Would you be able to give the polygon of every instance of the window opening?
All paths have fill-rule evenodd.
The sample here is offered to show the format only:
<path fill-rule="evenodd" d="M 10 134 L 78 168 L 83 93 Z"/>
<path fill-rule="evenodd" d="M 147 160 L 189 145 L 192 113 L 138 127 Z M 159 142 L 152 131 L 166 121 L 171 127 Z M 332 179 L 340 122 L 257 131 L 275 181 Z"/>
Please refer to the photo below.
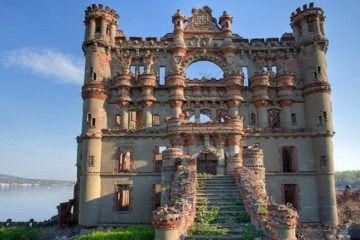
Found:
<path fill-rule="evenodd" d="M 295 113 L 292 113 L 291 115 L 291 119 L 292 125 L 296 125 L 297 123 L 297 117 Z"/>
<path fill-rule="evenodd" d="M 152 191 L 152 211 L 153 211 L 159 207 L 161 206 L 161 184 L 154 184 L 152 188 L 153 188 Z"/>
<path fill-rule="evenodd" d="M 120 125 L 121 123 L 121 118 L 120 114 L 117 114 L 115 117 L 115 125 Z"/>
<path fill-rule="evenodd" d="M 250 124 L 252 125 L 256 125 L 257 123 L 257 118 L 256 113 L 252 112 L 250 115 Z"/>
<path fill-rule="evenodd" d="M 242 70 L 244 82 L 243 85 L 245 86 L 249 86 L 248 70 L 248 67 L 246 66 L 244 66 L 241 68 Z"/>
<path fill-rule="evenodd" d="M 268 120 L 270 129 L 271 128 L 280 128 L 280 111 L 277 109 L 270 109 L 268 113 L 269 117 Z"/>
<path fill-rule="evenodd" d="M 277 66 L 275 65 L 273 65 L 271 69 L 271 70 L 273 73 L 277 73 Z"/>
<path fill-rule="evenodd" d="M 161 85 L 165 85 L 165 68 L 164 66 L 160 66 L 159 73 L 159 84 Z"/>
<path fill-rule="evenodd" d="M 327 112 L 325 111 L 322 112 L 323 119 L 326 123 L 327 119 L 328 121 L 327 116 Z"/>
<path fill-rule="evenodd" d="M 86 122 L 89 123 L 91 122 L 92 116 L 89 112 L 87 115 Z"/>
<path fill-rule="evenodd" d="M 139 74 L 143 74 L 144 72 L 144 66 L 143 65 L 139 65 Z"/>
<path fill-rule="evenodd" d="M 321 68 L 322 67 L 318 65 L 317 68 L 317 73 L 320 73 L 318 74 L 322 73 Z"/>
<path fill-rule="evenodd" d="M 92 118 L 91 121 L 91 127 L 95 127 L 96 125 L 96 118 Z"/>
<path fill-rule="evenodd" d="M 284 146 L 286 147 L 282 147 L 282 158 L 283 172 L 295 172 L 296 170 L 295 150 L 295 147 L 291 146 Z"/>
<path fill-rule="evenodd" d="M 131 65 L 130 68 L 130 72 L 133 74 L 135 74 L 136 70 L 135 65 Z"/>
<path fill-rule="evenodd" d="M 130 204 L 131 198 L 131 194 L 132 186 L 128 184 L 117 184 L 119 185 L 115 185 L 114 198 L 114 210 L 117 211 L 127 211 L 131 210 Z"/>
<path fill-rule="evenodd" d="M 160 124 L 160 118 L 159 114 L 153 114 L 153 117 L 152 122 L 153 126 L 159 126 Z"/>
<path fill-rule="evenodd" d="M 297 184 L 285 184 L 283 185 L 284 189 L 284 201 L 286 205 L 289 204 L 290 204 L 296 209 L 298 209 L 298 188 Z"/>
<path fill-rule="evenodd" d="M 99 20 L 96 21 L 95 33 L 100 33 L 101 27 L 101 21 Z"/>
<path fill-rule="evenodd" d="M 115 153 L 114 170 L 116 172 L 132 172 L 132 167 L 133 169 L 132 163 L 133 165 L 132 152 L 132 148 L 130 147 L 119 147 L 116 154 Z"/>
<path fill-rule="evenodd" d="M 317 118 L 317 125 L 319 126 L 323 126 L 324 124 L 323 115 L 318 115 Z"/>
<path fill-rule="evenodd" d="M 212 62 L 204 60 L 199 60 L 201 61 L 194 62 L 187 67 L 186 71 L 186 75 L 188 79 L 194 80 L 196 79 L 201 80 L 208 79 L 206 80 L 214 79 L 218 80 L 222 78 L 223 72 L 221 68 L 219 66 Z"/>

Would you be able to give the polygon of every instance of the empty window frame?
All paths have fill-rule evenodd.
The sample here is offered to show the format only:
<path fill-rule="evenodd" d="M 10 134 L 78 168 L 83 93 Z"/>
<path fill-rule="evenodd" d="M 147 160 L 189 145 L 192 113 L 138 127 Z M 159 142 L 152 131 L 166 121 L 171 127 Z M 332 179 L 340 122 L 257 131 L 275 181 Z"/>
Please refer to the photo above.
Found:
<path fill-rule="evenodd" d="M 162 164 L 163 155 L 162 153 L 166 148 L 166 146 L 155 146 L 153 150 L 153 171 L 156 172 L 161 172 Z"/>
<path fill-rule="evenodd" d="M 153 114 L 152 121 L 153 126 L 159 126 L 160 124 L 160 115 L 158 114 Z"/>
<path fill-rule="evenodd" d="M 296 160 L 296 148 L 293 146 L 285 146 L 281 148 L 282 166 L 283 173 L 284 172 L 295 172 L 297 167 Z"/>
<path fill-rule="evenodd" d="M 114 206 L 113 210 L 116 211 L 130 211 L 131 209 L 131 199 L 132 185 L 128 184 L 116 184 L 114 187 Z"/>
<path fill-rule="evenodd" d="M 159 207 L 161 206 L 161 184 L 153 184 L 152 189 L 152 211 L 153 211 Z"/>
<path fill-rule="evenodd" d="M 252 112 L 251 114 L 250 112 L 250 125 L 256 125 L 257 123 L 257 117 L 256 113 Z"/>
<path fill-rule="evenodd" d="M 133 160 L 132 147 L 119 147 L 116 154 L 115 153 L 114 166 L 114 172 L 123 172 L 128 173 L 133 171 Z"/>
<path fill-rule="evenodd" d="M 284 203 L 287 205 L 291 204 L 295 209 L 299 210 L 299 188 L 297 184 L 283 184 L 282 187 L 284 199 Z"/>
<path fill-rule="evenodd" d="M 115 122 L 114 120 L 115 124 L 116 125 L 120 125 L 121 123 L 121 115 L 120 114 L 116 114 L 115 117 Z"/>
<path fill-rule="evenodd" d="M 291 115 L 291 119 L 292 125 L 296 125 L 297 123 L 297 117 L 296 113 L 292 113 Z"/>

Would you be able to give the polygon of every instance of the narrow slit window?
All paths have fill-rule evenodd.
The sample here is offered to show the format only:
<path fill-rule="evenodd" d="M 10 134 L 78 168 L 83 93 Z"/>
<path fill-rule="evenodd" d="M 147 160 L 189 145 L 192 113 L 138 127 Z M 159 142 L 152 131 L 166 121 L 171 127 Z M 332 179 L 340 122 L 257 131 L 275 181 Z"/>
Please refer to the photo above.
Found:
<path fill-rule="evenodd" d="M 253 111 L 250 115 L 250 124 L 253 125 L 257 124 L 257 117 L 255 113 Z"/>
<path fill-rule="evenodd" d="M 297 117 L 296 113 L 292 113 L 291 115 L 291 119 L 292 125 L 296 125 L 297 123 Z"/>
<path fill-rule="evenodd" d="M 96 125 L 96 118 L 92 118 L 91 121 L 91 127 L 95 127 Z"/>
<path fill-rule="evenodd" d="M 317 73 L 320 74 L 322 73 L 321 66 L 318 65 L 317 68 Z"/>
<path fill-rule="evenodd" d="M 161 85 L 165 85 L 165 68 L 164 66 L 160 66 L 159 73 L 159 84 Z"/>
<path fill-rule="evenodd" d="M 89 123 L 91 122 L 92 116 L 90 113 L 88 113 L 86 118 L 86 122 Z"/>
<path fill-rule="evenodd" d="M 317 125 L 319 126 L 323 126 L 324 124 L 324 122 L 323 115 L 318 115 L 317 118 Z"/>
<path fill-rule="evenodd" d="M 242 70 L 244 82 L 243 85 L 245 86 L 249 86 L 248 70 L 248 67 L 246 66 L 244 66 L 241 68 Z"/>
<path fill-rule="evenodd" d="M 93 80 L 96 80 L 97 76 L 97 74 L 95 73 L 93 73 Z"/>

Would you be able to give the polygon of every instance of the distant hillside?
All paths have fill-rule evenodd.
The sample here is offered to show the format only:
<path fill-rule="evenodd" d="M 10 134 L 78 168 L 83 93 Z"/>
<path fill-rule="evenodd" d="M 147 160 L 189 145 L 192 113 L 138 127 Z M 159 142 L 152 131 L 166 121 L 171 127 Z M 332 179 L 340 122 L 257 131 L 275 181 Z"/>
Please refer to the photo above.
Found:
<path fill-rule="evenodd" d="M 0 184 L 1 186 L 14 185 L 28 185 L 47 186 L 70 186 L 75 184 L 73 181 L 59 180 L 36 179 L 31 179 L 18 177 L 9 175 L 1 174 L 0 175 Z"/>
<path fill-rule="evenodd" d="M 342 190 L 344 189 L 346 185 L 352 185 L 350 186 L 354 189 L 356 189 L 360 188 L 360 170 L 351 170 L 347 171 L 335 172 L 336 186 L 337 189 Z"/>

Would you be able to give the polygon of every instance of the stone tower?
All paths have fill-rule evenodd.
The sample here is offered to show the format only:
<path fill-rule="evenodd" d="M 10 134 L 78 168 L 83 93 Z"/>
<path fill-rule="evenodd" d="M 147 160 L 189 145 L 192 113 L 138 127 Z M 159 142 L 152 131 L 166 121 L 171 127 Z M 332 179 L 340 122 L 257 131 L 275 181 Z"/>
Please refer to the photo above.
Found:
<path fill-rule="evenodd" d="M 337 226 L 332 145 L 333 132 L 330 99 L 330 88 L 327 76 L 325 55 L 328 42 L 323 31 L 324 12 L 311 4 L 297 10 L 291 16 L 292 33 L 285 33 L 278 38 L 246 39 L 234 33 L 232 28 L 233 18 L 228 12 L 224 12 L 217 21 L 212 15 L 212 10 L 206 6 L 193 10 L 188 18 L 179 10 L 172 16 L 173 30 L 159 39 L 151 37 L 127 37 L 123 31 L 117 29 L 119 17 L 113 9 L 99 5 L 91 5 L 85 12 L 85 36 L 83 47 L 86 59 L 84 82 L 82 89 L 83 105 L 83 118 L 82 131 L 78 138 L 78 153 L 77 160 L 79 193 L 79 224 L 84 227 L 107 226 L 150 223 L 153 211 L 168 200 L 171 193 L 171 185 L 178 165 L 187 161 L 196 166 L 197 173 L 208 173 L 221 176 L 234 174 L 235 170 L 246 165 L 246 156 L 242 150 L 254 145 L 263 153 L 262 178 L 266 183 L 266 193 L 276 203 L 291 204 L 296 208 L 300 222 L 317 224 L 329 231 Z M 217 65 L 224 75 L 220 79 L 200 78 L 190 79 L 186 73 L 187 67 L 200 61 L 205 61 Z"/>
<path fill-rule="evenodd" d="M 331 91 L 327 73 L 327 68 L 325 55 L 327 50 L 328 41 L 325 37 L 324 28 L 324 13 L 321 8 L 315 7 L 311 3 L 308 5 L 304 5 L 302 9 L 298 8 L 291 16 L 291 24 L 295 41 L 299 49 L 299 61 L 300 69 L 304 84 L 303 89 L 303 94 L 305 101 L 305 109 L 306 121 L 309 127 L 313 129 L 316 133 L 312 139 L 313 143 L 315 166 L 315 170 L 317 174 L 318 200 L 320 204 L 320 219 L 323 225 L 337 225 L 337 214 L 335 190 L 334 167 L 332 138 L 334 134 L 332 119 L 332 114 L 330 96 Z"/>
<path fill-rule="evenodd" d="M 107 108 L 108 88 L 105 82 L 111 78 L 110 65 L 111 57 L 110 50 L 114 47 L 116 30 L 119 17 L 113 9 L 99 5 L 91 5 L 85 12 L 85 37 L 83 45 L 83 49 L 86 59 L 84 82 L 82 89 L 83 107 L 83 114 L 82 135 L 79 146 L 80 155 L 78 162 L 80 174 L 80 207 L 79 224 L 86 226 L 93 226 L 97 225 L 96 217 L 99 215 L 100 207 L 99 199 L 101 195 L 101 180 L 98 174 L 101 170 L 102 138 L 101 130 L 107 127 L 107 116 L 105 110 Z"/>

